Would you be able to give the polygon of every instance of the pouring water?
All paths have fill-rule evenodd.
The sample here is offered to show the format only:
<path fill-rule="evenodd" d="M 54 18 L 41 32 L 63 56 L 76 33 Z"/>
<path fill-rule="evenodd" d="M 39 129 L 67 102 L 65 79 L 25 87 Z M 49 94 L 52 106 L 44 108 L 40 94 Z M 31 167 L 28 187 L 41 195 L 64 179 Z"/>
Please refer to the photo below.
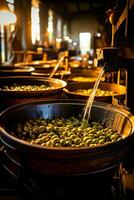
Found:
<path fill-rule="evenodd" d="M 50 74 L 49 78 L 52 78 L 56 72 L 59 66 L 64 59 L 64 56 L 62 56 L 59 60 Z"/>
<path fill-rule="evenodd" d="M 94 85 L 92 92 L 89 97 L 86 103 L 84 110 L 84 112 L 82 120 L 82 126 L 87 126 L 90 116 L 91 109 L 95 96 L 96 92 L 100 82 L 105 70 L 103 69 L 105 68 L 101 68 L 101 70 Z"/>

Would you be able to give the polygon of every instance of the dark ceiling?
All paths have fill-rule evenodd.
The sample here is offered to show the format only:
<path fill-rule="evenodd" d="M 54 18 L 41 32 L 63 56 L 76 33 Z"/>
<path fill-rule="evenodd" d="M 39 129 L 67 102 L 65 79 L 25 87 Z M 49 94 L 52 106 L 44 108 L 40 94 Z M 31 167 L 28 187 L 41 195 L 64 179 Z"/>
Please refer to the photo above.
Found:
<path fill-rule="evenodd" d="M 99 17 L 102 16 L 104 16 L 107 10 L 108 9 L 114 6 L 114 0 L 79 0 L 41 0 L 41 2 L 47 3 L 52 8 L 60 15 L 66 18 L 70 18 L 77 17 L 79 15 L 89 14 L 93 14 Z"/>

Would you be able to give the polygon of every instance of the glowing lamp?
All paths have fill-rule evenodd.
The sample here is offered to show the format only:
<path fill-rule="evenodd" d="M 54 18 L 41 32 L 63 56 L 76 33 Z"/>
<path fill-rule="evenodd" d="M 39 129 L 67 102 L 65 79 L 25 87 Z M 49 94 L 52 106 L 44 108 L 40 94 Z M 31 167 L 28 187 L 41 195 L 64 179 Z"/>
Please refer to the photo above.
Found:
<path fill-rule="evenodd" d="M 16 15 L 10 10 L 6 1 L 4 0 L 0 0 L 0 25 L 6 25 L 15 23 L 17 19 Z"/>

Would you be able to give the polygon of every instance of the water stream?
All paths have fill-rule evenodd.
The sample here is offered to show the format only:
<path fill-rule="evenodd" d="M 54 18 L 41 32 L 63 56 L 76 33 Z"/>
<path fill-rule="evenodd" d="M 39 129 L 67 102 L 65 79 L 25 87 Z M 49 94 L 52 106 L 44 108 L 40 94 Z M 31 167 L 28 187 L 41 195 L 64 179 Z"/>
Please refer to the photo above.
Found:
<path fill-rule="evenodd" d="M 96 92 L 102 77 L 104 73 L 104 68 L 102 68 L 98 76 L 93 88 L 92 92 L 89 97 L 85 106 L 84 110 L 83 119 L 82 120 L 84 124 L 86 122 L 84 121 L 89 121 L 91 109 L 95 96 Z"/>
<path fill-rule="evenodd" d="M 64 56 L 62 56 L 59 60 L 50 74 L 49 78 L 52 78 L 56 72 L 59 66 L 64 59 Z"/>

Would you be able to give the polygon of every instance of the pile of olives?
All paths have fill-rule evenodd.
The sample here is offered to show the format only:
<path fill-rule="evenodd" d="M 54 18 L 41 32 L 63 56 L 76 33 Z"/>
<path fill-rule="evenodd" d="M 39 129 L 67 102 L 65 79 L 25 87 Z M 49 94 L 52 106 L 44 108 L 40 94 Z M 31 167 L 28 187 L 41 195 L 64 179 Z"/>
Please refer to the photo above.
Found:
<path fill-rule="evenodd" d="M 98 88 L 96 92 L 95 96 L 111 96 L 117 94 L 113 91 L 107 90 L 102 90 Z M 90 89 L 79 89 L 72 91 L 78 94 L 89 96 L 92 92 L 94 90 L 92 88 Z"/>
<path fill-rule="evenodd" d="M 51 87 L 44 84 L 40 85 L 20 85 L 14 84 L 10 86 L 3 86 L 3 88 L 0 88 L 0 91 L 43 91 L 46 90 L 53 89 L 55 88 L 51 86 Z"/>
<path fill-rule="evenodd" d="M 18 138 L 26 141 L 32 144 L 35 144 L 47 147 L 90 147 L 118 141 L 122 139 L 123 139 L 119 133 L 107 127 L 103 127 L 99 122 L 91 122 L 90 124 L 86 121 L 87 120 L 83 121 L 75 117 L 71 117 L 66 119 L 62 117 L 57 117 L 54 119 L 48 119 L 42 118 L 30 119 L 24 122 L 25 123 L 20 123 L 16 124 L 15 129 L 15 131 L 11 133 L 14 136 Z"/>
<path fill-rule="evenodd" d="M 95 82 L 97 78 L 95 77 L 88 77 L 76 76 L 78 77 L 74 77 L 73 76 L 72 81 L 81 82 Z"/>

